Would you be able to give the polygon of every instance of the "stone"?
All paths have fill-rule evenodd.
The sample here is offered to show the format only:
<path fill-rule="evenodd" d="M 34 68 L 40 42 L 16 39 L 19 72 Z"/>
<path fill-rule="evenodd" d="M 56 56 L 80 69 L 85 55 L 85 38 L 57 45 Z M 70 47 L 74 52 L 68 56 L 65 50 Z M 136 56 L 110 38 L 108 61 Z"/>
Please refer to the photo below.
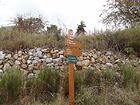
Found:
<path fill-rule="evenodd" d="M 28 66 L 28 70 L 31 71 L 33 70 L 33 64 L 29 65 Z"/>
<path fill-rule="evenodd" d="M 28 80 L 29 79 L 33 78 L 34 74 L 35 73 L 29 73 L 27 76 Z"/>
<path fill-rule="evenodd" d="M 23 58 L 20 57 L 16 60 L 22 61 Z"/>
<path fill-rule="evenodd" d="M 10 65 L 9 63 L 5 63 L 3 69 L 4 71 L 12 67 Z"/>
<path fill-rule="evenodd" d="M 121 63 L 121 61 L 122 60 L 119 59 L 115 60 L 115 63 Z"/>
<path fill-rule="evenodd" d="M 107 56 L 111 56 L 112 54 L 112 52 L 111 51 L 107 51 L 105 55 Z"/>
<path fill-rule="evenodd" d="M 16 60 L 15 63 L 16 65 L 20 65 L 22 63 L 18 60 Z"/>
<path fill-rule="evenodd" d="M 13 57 L 16 61 L 18 58 L 18 54 L 14 54 Z"/>
<path fill-rule="evenodd" d="M 1 70 L 0 68 L 0 76 L 2 76 L 3 72 L 2 68 Z"/>
<path fill-rule="evenodd" d="M 10 54 L 8 54 L 4 57 L 7 59 L 11 59 L 12 55 Z"/>
<path fill-rule="evenodd" d="M 22 51 L 18 51 L 18 56 L 21 57 L 23 53 Z"/>
<path fill-rule="evenodd" d="M 44 54 L 43 59 L 46 59 L 47 57 L 47 55 L 45 55 Z"/>
<path fill-rule="evenodd" d="M 39 62 L 37 60 L 33 60 L 32 63 L 33 64 L 37 64 Z"/>
<path fill-rule="evenodd" d="M 32 60 L 35 58 L 33 56 L 28 56 L 30 57 L 27 59 Z"/>
<path fill-rule="evenodd" d="M 80 61 L 79 60 L 76 64 L 79 66 L 82 66 L 82 62 Z"/>
<path fill-rule="evenodd" d="M 0 65 L 0 69 L 4 68 L 3 67 L 3 65 Z"/>
<path fill-rule="evenodd" d="M 24 64 L 28 62 L 24 59 L 22 59 L 22 63 Z"/>
<path fill-rule="evenodd" d="M 32 63 L 32 60 L 27 60 L 27 63 L 28 65 Z"/>
<path fill-rule="evenodd" d="M 41 51 L 36 51 L 38 52 L 34 53 L 34 56 L 41 58 L 43 57 L 43 55 Z"/>
<path fill-rule="evenodd" d="M 26 64 L 22 64 L 21 66 L 23 69 L 27 69 L 28 66 Z"/>
<path fill-rule="evenodd" d="M 59 55 L 63 55 L 64 53 L 64 51 L 59 51 L 58 53 Z"/>
<path fill-rule="evenodd" d="M 82 63 L 82 65 L 88 66 L 90 62 L 89 60 L 83 60 Z"/>
<path fill-rule="evenodd" d="M 61 55 L 58 57 L 63 59 L 64 57 L 64 55 Z"/>
<path fill-rule="evenodd" d="M 140 65 L 140 58 L 138 62 Z"/>
<path fill-rule="evenodd" d="M 47 57 L 50 58 L 52 57 L 52 54 L 51 53 L 47 53 Z"/>
<path fill-rule="evenodd" d="M 0 60 L 0 65 L 3 64 L 3 60 Z"/>
<path fill-rule="evenodd" d="M 52 63 L 53 61 L 53 59 L 51 58 L 47 58 L 46 61 L 46 63 Z"/>
<path fill-rule="evenodd" d="M 53 58 L 53 63 L 63 62 L 62 61 L 62 59 L 60 58 L 55 58 L 54 60 Z"/>
<path fill-rule="evenodd" d="M 49 50 L 47 49 L 41 49 L 42 52 L 45 53 Z"/>
<path fill-rule="evenodd" d="M 8 62 L 12 67 L 14 65 L 14 61 L 12 60 L 8 60 Z"/>
<path fill-rule="evenodd" d="M 109 67 L 113 67 L 113 64 L 111 63 L 107 63 L 105 64 Z"/>
<path fill-rule="evenodd" d="M 3 60 L 4 59 L 6 54 L 3 54 L 3 51 L 0 51 L 0 60 Z"/>
<path fill-rule="evenodd" d="M 97 59 L 98 58 L 97 54 L 94 54 L 92 55 L 94 59 Z"/>
<path fill-rule="evenodd" d="M 33 59 L 38 61 L 40 58 L 38 57 L 33 57 L 35 58 Z"/>
<path fill-rule="evenodd" d="M 96 60 L 93 58 L 91 58 L 91 62 L 94 63 L 95 63 Z"/>

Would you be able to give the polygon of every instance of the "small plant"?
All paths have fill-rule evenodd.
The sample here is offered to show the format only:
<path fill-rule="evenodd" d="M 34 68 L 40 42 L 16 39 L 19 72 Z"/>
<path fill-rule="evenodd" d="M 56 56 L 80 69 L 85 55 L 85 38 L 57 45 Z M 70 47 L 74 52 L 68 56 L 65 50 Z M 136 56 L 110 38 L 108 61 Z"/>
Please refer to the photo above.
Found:
<path fill-rule="evenodd" d="M 23 84 L 23 76 L 22 72 L 18 69 L 14 68 L 11 69 L 6 71 L 3 75 L 0 81 L 0 92 L 2 96 L 1 95 L 0 97 L 3 97 L 1 96 L 6 97 L 2 99 L 4 100 L 3 101 L 7 102 L 8 100 L 9 102 L 15 100 L 16 98 L 17 100 L 22 90 Z M 2 100 L 0 98 L 0 100 L 1 102 Z"/>
<path fill-rule="evenodd" d="M 124 49 L 125 53 L 129 55 L 132 55 L 134 52 L 134 48 L 130 47 L 128 47 Z"/>

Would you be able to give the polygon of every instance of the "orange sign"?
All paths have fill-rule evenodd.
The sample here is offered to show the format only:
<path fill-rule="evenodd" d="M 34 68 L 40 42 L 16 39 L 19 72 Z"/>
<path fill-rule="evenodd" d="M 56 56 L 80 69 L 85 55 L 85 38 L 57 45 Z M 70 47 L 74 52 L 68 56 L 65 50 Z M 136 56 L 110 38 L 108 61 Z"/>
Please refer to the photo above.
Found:
<path fill-rule="evenodd" d="M 77 49 L 74 48 L 70 49 L 66 49 L 65 53 L 63 54 L 66 56 L 70 56 L 71 55 L 76 56 L 80 56 L 82 53 L 80 49 Z"/>
<path fill-rule="evenodd" d="M 64 53 L 65 56 L 68 56 L 69 60 L 69 67 L 68 65 L 69 71 L 69 105 L 74 105 L 75 101 L 74 103 L 75 99 L 74 101 L 74 63 L 78 61 L 74 59 L 74 61 L 69 58 L 76 58 L 76 56 L 80 56 L 82 52 L 81 51 L 81 46 L 80 42 L 76 41 L 75 42 L 72 36 L 73 32 L 72 30 L 69 30 L 68 35 L 66 40 L 66 44 L 68 48 L 66 50 Z"/>

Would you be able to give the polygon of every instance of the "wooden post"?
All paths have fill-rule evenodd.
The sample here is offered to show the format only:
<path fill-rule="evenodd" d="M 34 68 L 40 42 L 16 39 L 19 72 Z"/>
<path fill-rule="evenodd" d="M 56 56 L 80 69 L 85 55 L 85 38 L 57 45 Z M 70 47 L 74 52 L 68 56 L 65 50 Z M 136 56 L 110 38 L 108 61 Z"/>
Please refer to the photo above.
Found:
<path fill-rule="evenodd" d="M 74 64 L 73 63 L 69 63 L 69 105 L 74 105 L 75 102 L 74 97 Z"/>

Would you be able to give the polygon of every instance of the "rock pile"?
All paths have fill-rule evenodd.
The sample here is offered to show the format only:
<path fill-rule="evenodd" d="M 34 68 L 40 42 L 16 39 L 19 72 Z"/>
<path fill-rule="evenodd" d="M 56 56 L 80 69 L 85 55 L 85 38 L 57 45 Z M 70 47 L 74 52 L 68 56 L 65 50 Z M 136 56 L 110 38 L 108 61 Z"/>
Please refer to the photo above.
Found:
<path fill-rule="evenodd" d="M 15 53 L 13 52 L 8 52 L 0 51 L 0 74 L 1 74 L 7 70 L 12 67 L 18 67 L 26 73 L 36 73 L 39 70 L 46 66 L 56 69 L 62 70 L 67 68 L 67 61 L 65 57 L 64 56 L 64 50 L 53 49 L 45 48 L 47 49 L 41 48 L 37 48 L 33 49 L 16 51 Z M 80 66 L 81 68 L 86 69 L 97 69 L 101 70 L 103 69 L 115 67 L 119 67 L 120 64 L 131 63 L 135 66 L 136 66 L 140 65 L 140 59 L 136 57 L 129 59 L 124 55 L 123 55 L 120 53 L 114 53 L 110 51 L 98 51 L 95 49 L 92 50 L 87 52 L 84 52 L 83 51 L 82 56 L 78 57 L 78 61 L 76 65 L 76 67 Z M 29 74 L 31 75 L 33 74 Z"/>

